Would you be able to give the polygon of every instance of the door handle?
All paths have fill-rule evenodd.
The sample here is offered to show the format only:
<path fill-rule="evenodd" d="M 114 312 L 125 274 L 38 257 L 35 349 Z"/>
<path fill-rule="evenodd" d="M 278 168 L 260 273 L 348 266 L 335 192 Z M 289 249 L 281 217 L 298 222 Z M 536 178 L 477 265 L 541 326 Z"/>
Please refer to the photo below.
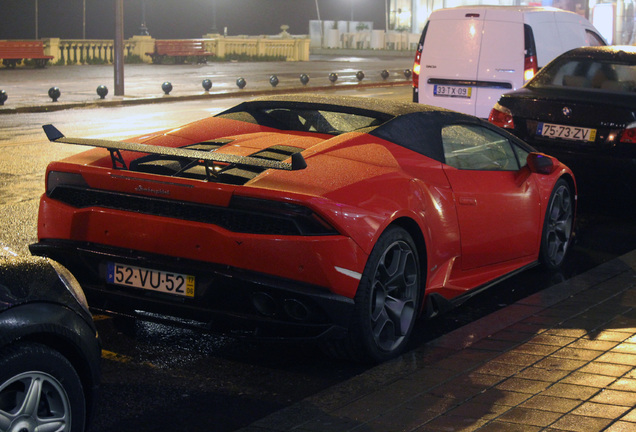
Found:
<path fill-rule="evenodd" d="M 459 204 L 462 205 L 468 205 L 475 206 L 477 205 L 477 201 L 475 197 L 459 197 Z"/>

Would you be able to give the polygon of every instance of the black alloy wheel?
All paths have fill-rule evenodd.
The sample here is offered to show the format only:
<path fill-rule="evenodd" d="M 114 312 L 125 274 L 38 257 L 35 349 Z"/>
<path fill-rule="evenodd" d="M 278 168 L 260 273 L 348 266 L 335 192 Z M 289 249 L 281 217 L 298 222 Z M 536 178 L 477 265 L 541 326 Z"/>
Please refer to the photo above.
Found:
<path fill-rule="evenodd" d="M 341 357 L 343 353 L 348 357 L 358 361 L 381 362 L 397 356 L 403 352 L 407 345 L 417 317 L 419 308 L 421 278 L 417 248 L 412 238 L 407 231 L 400 227 L 392 226 L 383 233 L 374 247 L 367 262 L 354 300 L 355 306 L 349 333 L 342 350 L 337 350 Z"/>
<path fill-rule="evenodd" d="M 556 183 L 551 195 L 546 212 L 541 242 L 540 256 L 540 260 L 542 264 L 551 269 L 555 269 L 561 266 L 569 249 L 572 237 L 574 214 L 574 205 L 572 193 L 568 184 L 564 179 L 559 179 Z"/>

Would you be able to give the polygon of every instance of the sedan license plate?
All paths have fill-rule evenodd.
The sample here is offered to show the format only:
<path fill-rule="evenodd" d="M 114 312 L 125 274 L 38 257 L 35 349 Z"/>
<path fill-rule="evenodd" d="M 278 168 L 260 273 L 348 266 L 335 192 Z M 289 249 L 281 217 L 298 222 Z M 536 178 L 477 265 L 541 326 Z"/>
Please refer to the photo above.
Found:
<path fill-rule="evenodd" d="M 472 93 L 472 87 L 455 86 L 447 85 L 434 85 L 434 96 L 451 97 L 470 98 Z"/>
<path fill-rule="evenodd" d="M 190 275 L 168 272 L 109 262 L 107 266 L 107 282 L 117 285 L 139 288 L 154 291 L 172 294 L 189 297 L 194 297 L 195 291 L 195 277 Z"/>
<path fill-rule="evenodd" d="M 596 129 L 569 126 L 547 123 L 539 123 L 537 129 L 537 135 L 552 138 L 556 138 L 577 141 L 593 142 L 596 138 Z"/>

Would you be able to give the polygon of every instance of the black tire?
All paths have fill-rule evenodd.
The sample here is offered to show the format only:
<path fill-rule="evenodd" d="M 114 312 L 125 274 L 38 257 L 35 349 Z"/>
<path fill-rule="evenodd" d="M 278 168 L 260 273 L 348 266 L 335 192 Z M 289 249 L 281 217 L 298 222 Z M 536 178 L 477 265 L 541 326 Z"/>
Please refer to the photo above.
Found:
<path fill-rule="evenodd" d="M 570 188 L 567 182 L 563 179 L 559 179 L 556 183 L 550 197 L 546 211 L 543 228 L 539 258 L 541 263 L 549 269 L 556 269 L 561 266 L 568 252 L 572 239 L 574 215 L 574 199 Z"/>
<path fill-rule="evenodd" d="M 366 362 L 381 362 L 397 356 L 403 352 L 407 345 L 419 311 L 420 289 L 421 282 L 419 260 L 416 245 L 407 231 L 395 225 L 386 230 L 379 238 L 370 255 L 366 265 L 354 300 L 355 304 L 347 339 L 330 342 L 330 354 Z"/>
<path fill-rule="evenodd" d="M 36 427 L 45 430 L 69 431 L 76 432 L 85 430 L 86 404 L 81 380 L 71 364 L 62 354 L 44 345 L 26 342 L 8 346 L 0 351 L 0 430 L 35 430 Z"/>

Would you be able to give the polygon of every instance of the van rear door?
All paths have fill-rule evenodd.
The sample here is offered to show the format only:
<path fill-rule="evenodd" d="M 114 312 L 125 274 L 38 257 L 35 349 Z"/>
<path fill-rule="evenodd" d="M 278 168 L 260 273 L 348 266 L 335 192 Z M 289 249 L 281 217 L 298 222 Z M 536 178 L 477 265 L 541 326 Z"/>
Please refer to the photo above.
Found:
<path fill-rule="evenodd" d="M 419 102 L 468 113 L 474 113 L 475 87 L 481 47 L 481 38 L 484 22 L 484 10 L 476 8 L 474 13 L 466 13 L 465 9 L 460 11 L 448 10 L 443 10 L 431 17 L 423 44 L 420 63 L 419 86 Z"/>
<path fill-rule="evenodd" d="M 537 53 L 538 69 L 544 66 L 557 56 L 574 47 L 585 45 L 583 28 L 579 26 L 578 28 L 568 26 L 566 31 L 562 32 L 558 27 L 560 25 L 566 25 L 566 22 L 555 22 L 556 14 L 555 12 L 542 11 L 544 12 L 529 12 L 526 14 L 525 21 L 533 30 L 536 45 L 541 48 Z M 574 39 L 574 45 L 569 42 L 565 45 L 571 47 L 566 49 L 563 45 L 564 40 L 569 40 Z M 570 17 L 570 13 L 563 12 L 566 17 Z"/>
<path fill-rule="evenodd" d="M 524 26 L 521 17 L 507 14 L 505 20 L 501 20 L 496 16 L 499 11 L 487 10 L 488 15 L 484 25 L 481 47 L 481 54 L 478 67 L 475 100 L 475 110 L 473 114 L 479 117 L 486 118 L 502 93 L 508 92 L 523 86 L 524 62 L 525 55 Z M 519 18 L 519 21 L 511 21 L 510 18 Z"/>

